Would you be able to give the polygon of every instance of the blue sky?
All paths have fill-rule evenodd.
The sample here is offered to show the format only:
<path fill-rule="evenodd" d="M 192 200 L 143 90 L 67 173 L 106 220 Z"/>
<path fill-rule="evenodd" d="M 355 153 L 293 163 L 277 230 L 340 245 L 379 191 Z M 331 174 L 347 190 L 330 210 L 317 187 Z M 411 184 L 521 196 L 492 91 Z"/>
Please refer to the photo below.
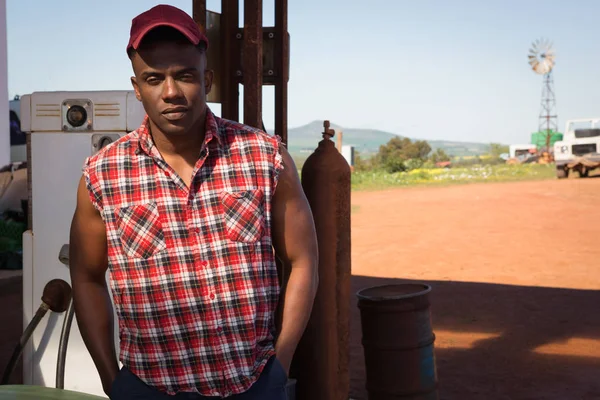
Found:
<path fill-rule="evenodd" d="M 557 59 L 554 75 L 559 129 L 563 130 L 566 119 L 600 116 L 600 25 L 598 21 L 600 1 L 567 1 L 387 0 L 354 1 L 342 0 L 289 0 L 289 29 L 291 37 L 291 73 L 289 85 L 289 127 L 299 126 L 314 120 L 328 119 L 344 127 L 364 127 L 380 129 L 411 137 L 483 142 L 528 143 L 531 132 L 537 129 L 543 78 L 529 69 L 527 54 L 531 42 L 540 37 L 549 37 L 555 44 Z M 8 77 L 9 97 L 34 91 L 63 90 L 113 90 L 130 89 L 131 67 L 125 53 L 131 18 L 161 1 L 143 0 L 107 0 L 94 2 L 7 0 L 8 58 Z M 263 100 L 265 125 L 269 128 L 274 124 L 273 87 L 266 87 Z M 264 25 L 274 25 L 274 0 L 264 0 Z M 192 14 L 192 0 L 164 0 Z M 220 12 L 220 0 L 207 0 L 208 9 Z M 210 105 L 216 113 L 220 113 L 219 105 Z"/>

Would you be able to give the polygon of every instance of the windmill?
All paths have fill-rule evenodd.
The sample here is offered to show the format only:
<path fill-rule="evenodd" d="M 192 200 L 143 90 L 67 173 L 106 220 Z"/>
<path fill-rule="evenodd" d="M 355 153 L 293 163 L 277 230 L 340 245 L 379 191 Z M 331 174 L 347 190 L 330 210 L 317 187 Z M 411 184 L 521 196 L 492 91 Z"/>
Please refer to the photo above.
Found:
<path fill-rule="evenodd" d="M 539 118 L 539 132 L 546 131 L 546 151 L 551 152 L 550 144 L 552 132 L 557 132 L 557 117 L 555 108 L 556 104 L 552 71 L 555 64 L 555 53 L 551 42 L 545 39 L 539 39 L 533 42 L 528 55 L 529 63 L 535 73 L 544 76 L 543 81 L 541 104 L 541 108 Z"/>

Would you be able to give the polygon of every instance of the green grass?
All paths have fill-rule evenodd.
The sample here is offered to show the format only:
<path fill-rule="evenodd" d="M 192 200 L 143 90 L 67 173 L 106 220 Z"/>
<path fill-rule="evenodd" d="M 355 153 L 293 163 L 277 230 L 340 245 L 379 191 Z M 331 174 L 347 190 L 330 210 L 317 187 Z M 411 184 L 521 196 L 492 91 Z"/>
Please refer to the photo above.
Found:
<path fill-rule="evenodd" d="M 489 182 L 504 182 L 530 180 L 552 179 L 556 177 L 554 165 L 528 164 L 516 165 L 475 166 L 462 168 L 440 169 L 417 169 L 409 172 L 395 173 L 389 173 L 381 171 L 357 172 L 352 173 L 352 190 L 376 190 L 400 187 L 431 185 L 444 185 Z"/>

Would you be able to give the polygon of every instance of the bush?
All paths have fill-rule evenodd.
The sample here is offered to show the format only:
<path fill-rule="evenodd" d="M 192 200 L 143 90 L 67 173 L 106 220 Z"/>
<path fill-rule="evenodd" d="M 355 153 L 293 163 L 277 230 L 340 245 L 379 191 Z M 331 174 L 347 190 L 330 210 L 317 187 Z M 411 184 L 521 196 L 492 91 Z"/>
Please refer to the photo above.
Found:
<path fill-rule="evenodd" d="M 431 160 L 428 160 L 424 163 L 423 164 L 421 168 L 429 170 L 429 169 L 433 169 L 437 168 L 434 162 L 430 159 Z"/>
<path fill-rule="evenodd" d="M 445 169 L 441 168 L 425 169 L 417 169 L 407 172 L 390 173 L 382 170 L 375 170 L 367 172 L 357 172 L 352 175 L 352 189 L 357 190 L 368 190 L 417 185 L 442 185 L 462 183 L 485 182 L 496 182 L 543 179 L 555 179 L 555 169 L 554 165 L 534 164 L 524 164 L 510 165 L 492 165 Z"/>
<path fill-rule="evenodd" d="M 430 157 L 430 159 L 434 164 L 440 162 L 445 162 L 450 161 L 450 157 L 448 154 L 447 155 L 443 149 L 438 148 Z"/>
<path fill-rule="evenodd" d="M 403 172 L 406 171 L 406 167 L 404 163 L 400 158 L 392 157 L 386 160 L 384 164 L 384 169 L 389 173 Z"/>
<path fill-rule="evenodd" d="M 355 150 L 354 161 L 354 170 L 359 172 L 372 170 L 371 169 L 373 168 L 371 159 L 364 159 L 357 150 L 356 152 Z"/>
<path fill-rule="evenodd" d="M 406 170 L 410 171 L 413 170 L 418 169 L 422 167 L 424 163 L 423 160 L 419 159 L 410 159 L 405 162 L 405 164 Z"/>

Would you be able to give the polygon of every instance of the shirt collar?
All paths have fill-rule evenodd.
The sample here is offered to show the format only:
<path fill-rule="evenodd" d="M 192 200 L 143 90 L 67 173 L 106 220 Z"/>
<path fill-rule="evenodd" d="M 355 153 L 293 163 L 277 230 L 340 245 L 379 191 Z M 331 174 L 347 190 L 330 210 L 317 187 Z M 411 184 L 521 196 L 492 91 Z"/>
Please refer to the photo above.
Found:
<path fill-rule="evenodd" d="M 207 145 L 215 138 L 219 146 L 223 146 L 223 139 L 221 130 L 218 125 L 217 118 L 207 105 L 206 111 L 205 132 L 205 137 L 203 147 Z M 138 145 L 138 149 L 149 155 L 153 155 L 155 145 L 150 133 L 149 116 L 146 114 L 141 124 L 137 130 Z"/>

